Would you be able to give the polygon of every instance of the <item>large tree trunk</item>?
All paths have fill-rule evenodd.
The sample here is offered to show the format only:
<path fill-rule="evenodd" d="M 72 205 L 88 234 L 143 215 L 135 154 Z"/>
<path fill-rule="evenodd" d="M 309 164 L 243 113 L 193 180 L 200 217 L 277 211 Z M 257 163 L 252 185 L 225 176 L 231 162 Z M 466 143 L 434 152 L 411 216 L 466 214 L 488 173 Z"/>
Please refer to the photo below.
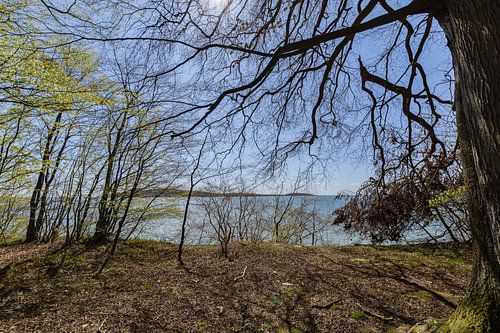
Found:
<path fill-rule="evenodd" d="M 500 332 L 500 36 L 498 29 L 500 10 L 498 0 L 446 0 L 444 8 L 437 13 L 438 19 L 447 36 L 453 59 L 456 82 L 455 106 L 465 181 L 468 188 L 468 207 L 470 211 L 470 221 L 476 254 L 474 271 L 467 295 L 443 329 L 444 332 Z"/>

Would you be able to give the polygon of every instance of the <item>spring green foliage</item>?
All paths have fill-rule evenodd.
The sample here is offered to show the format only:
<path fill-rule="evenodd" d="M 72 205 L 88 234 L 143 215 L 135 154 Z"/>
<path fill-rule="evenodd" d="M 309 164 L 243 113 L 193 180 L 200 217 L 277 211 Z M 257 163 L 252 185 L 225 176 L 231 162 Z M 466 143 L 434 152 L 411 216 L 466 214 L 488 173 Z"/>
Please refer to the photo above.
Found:
<path fill-rule="evenodd" d="M 65 40 L 50 40 L 39 38 L 33 34 L 24 34 L 15 22 L 19 19 L 18 11 L 29 8 L 32 3 L 28 1 L 13 1 L 0 3 L 0 123 L 1 145 L 9 147 L 10 156 L 1 156 L 5 160 L 13 160 L 11 156 L 15 156 L 16 167 L 10 169 L 10 174 L 5 174 L 6 170 L 0 170 L 0 178 L 11 180 L 18 177 L 26 177 L 40 169 L 39 161 L 32 153 L 30 145 L 26 143 L 26 137 L 36 131 L 43 136 L 51 134 L 52 129 L 59 132 L 70 126 L 75 126 L 76 115 L 80 110 L 109 102 L 104 97 L 103 91 L 109 91 L 111 85 L 97 76 L 97 65 L 93 55 L 85 49 L 72 46 L 60 46 Z M 65 112 L 64 118 L 53 126 L 49 124 L 58 112 Z M 43 162 L 42 168 L 49 169 L 52 162 L 50 159 Z"/>
<path fill-rule="evenodd" d="M 28 1 L 15 1 L 0 4 L 0 90 L 2 102 L 22 105 L 33 111 L 75 110 L 75 104 L 88 103 L 96 104 L 102 103 L 103 99 L 98 92 L 104 90 L 97 82 L 95 74 L 97 69 L 96 62 L 91 52 L 80 47 L 65 45 L 65 39 L 51 40 L 43 39 L 32 33 L 28 34 L 23 32 L 15 22 L 19 20 L 18 11 L 28 8 L 32 4 Z M 2 105 L 2 112 L 6 107 Z"/>
<path fill-rule="evenodd" d="M 111 194 L 105 203 L 106 210 L 111 211 L 110 218 L 115 221 L 127 210 L 134 220 L 178 214 L 173 208 L 136 202 L 130 206 L 128 197 L 137 179 L 149 177 L 157 155 L 153 154 L 160 144 L 157 127 L 144 125 L 159 118 L 157 111 L 141 107 L 141 94 L 129 88 L 122 82 L 116 82 L 106 76 L 100 66 L 98 56 L 84 45 L 72 43 L 63 36 L 48 36 L 37 32 L 37 25 L 41 22 L 30 22 L 28 14 L 38 2 L 30 0 L 18 0 L 0 2 L 0 197 L 5 198 L 0 205 L 0 237 L 18 233 L 26 226 L 27 218 L 25 212 L 30 210 L 30 218 L 37 214 L 37 224 L 52 223 L 62 223 L 64 214 L 76 219 L 82 228 L 78 233 L 84 233 L 93 228 L 88 226 L 96 221 L 90 212 L 90 199 L 106 191 Z M 171 165 L 167 154 L 162 157 L 164 167 Z M 108 173 L 112 178 L 108 187 L 102 185 Z M 46 214 L 50 210 L 59 212 L 57 216 Z M 53 226 L 56 236 L 60 227 Z M 111 157 L 112 145 L 117 149 Z M 106 173 L 110 160 L 112 165 Z M 42 233 L 51 233 L 47 228 Z"/>
<path fill-rule="evenodd" d="M 448 190 L 443 192 L 438 196 L 434 198 L 429 201 L 429 206 L 432 207 L 437 207 L 445 203 L 452 201 L 461 200 L 465 197 L 466 193 L 466 189 L 465 186 L 460 186 L 460 187 Z"/>

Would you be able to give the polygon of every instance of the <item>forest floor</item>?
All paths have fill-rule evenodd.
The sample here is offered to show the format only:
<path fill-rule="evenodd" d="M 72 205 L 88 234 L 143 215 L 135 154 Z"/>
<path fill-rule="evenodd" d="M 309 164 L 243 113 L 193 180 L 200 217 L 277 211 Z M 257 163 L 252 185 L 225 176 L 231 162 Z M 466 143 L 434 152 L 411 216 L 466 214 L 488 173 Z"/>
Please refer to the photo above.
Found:
<path fill-rule="evenodd" d="M 454 246 L 449 244 L 400 246 L 303 247 L 267 244 L 234 244 L 231 249 L 232 260 L 222 259 L 216 246 L 187 246 L 184 258 L 185 268 L 176 265 L 176 248 L 173 244 L 145 241 L 132 241 L 119 245 L 117 253 L 99 276 L 95 274 L 104 258 L 104 248 L 90 249 L 80 246 L 62 250 L 58 244 L 40 246 L 16 245 L 0 247 L 0 332 L 284 332 L 372 332 L 403 332 L 414 324 L 430 318 L 442 319 L 448 317 L 464 294 L 472 265 L 470 248 L 466 245 Z"/>

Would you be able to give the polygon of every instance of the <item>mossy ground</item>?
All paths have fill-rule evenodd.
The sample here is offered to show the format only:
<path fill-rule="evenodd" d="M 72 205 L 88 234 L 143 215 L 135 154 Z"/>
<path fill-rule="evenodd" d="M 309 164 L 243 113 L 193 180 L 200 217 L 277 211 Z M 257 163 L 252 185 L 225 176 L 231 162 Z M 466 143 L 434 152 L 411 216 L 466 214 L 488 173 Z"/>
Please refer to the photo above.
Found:
<path fill-rule="evenodd" d="M 491 303 L 491 299 L 482 295 L 478 297 L 474 297 L 474 295 L 469 295 L 460 305 L 446 323 L 444 323 L 439 333 L 496 333 L 500 328 L 500 315 L 498 312 L 498 306 L 492 305 L 495 303 Z M 491 313 L 492 310 L 496 313 Z"/>
<path fill-rule="evenodd" d="M 231 261 L 220 258 L 218 248 L 213 246 L 186 247 L 184 269 L 176 265 L 176 245 L 156 242 L 136 241 L 119 245 L 117 254 L 99 277 L 94 276 L 103 260 L 104 247 L 89 249 L 79 245 L 61 252 L 56 244 L 39 247 L 24 245 L 0 247 L 0 332 L 199 332 L 403 332 L 397 327 L 409 327 L 428 318 L 447 318 L 461 299 L 466 288 L 471 267 L 470 252 L 466 246 L 456 247 L 446 244 L 428 246 L 399 246 L 303 247 L 268 244 L 233 244 Z"/>

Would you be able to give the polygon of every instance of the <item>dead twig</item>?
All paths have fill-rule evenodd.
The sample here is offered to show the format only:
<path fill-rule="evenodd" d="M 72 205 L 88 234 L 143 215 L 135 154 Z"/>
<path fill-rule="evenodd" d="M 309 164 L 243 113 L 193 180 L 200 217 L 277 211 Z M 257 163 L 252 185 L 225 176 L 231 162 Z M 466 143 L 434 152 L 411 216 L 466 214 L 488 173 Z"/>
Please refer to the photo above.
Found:
<path fill-rule="evenodd" d="M 104 319 L 101 323 L 96 332 L 97 333 L 105 333 L 106 331 L 102 329 L 106 321 L 106 319 Z"/>
<path fill-rule="evenodd" d="M 234 282 L 235 282 L 244 278 L 245 277 L 248 266 L 245 266 L 245 267 L 241 275 L 240 275 L 235 278 L 234 277 Z"/>
<path fill-rule="evenodd" d="M 359 303 L 357 303 L 357 304 L 361 311 L 365 312 L 367 314 L 380 319 L 384 321 L 391 321 L 394 319 L 391 317 L 384 317 L 384 316 L 369 310 L 365 308 Z"/>
<path fill-rule="evenodd" d="M 340 302 L 340 298 L 338 298 L 328 303 L 323 305 L 324 304 L 313 304 L 312 307 L 318 309 L 330 309 L 333 305 L 341 303 Z"/>

